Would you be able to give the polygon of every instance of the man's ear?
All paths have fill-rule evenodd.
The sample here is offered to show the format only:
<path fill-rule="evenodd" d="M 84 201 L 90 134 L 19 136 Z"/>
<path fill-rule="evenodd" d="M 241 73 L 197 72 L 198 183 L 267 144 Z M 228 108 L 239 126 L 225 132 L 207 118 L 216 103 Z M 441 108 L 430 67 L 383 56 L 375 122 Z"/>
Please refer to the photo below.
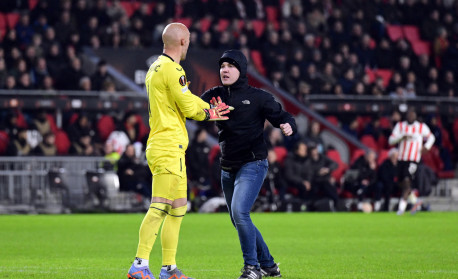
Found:
<path fill-rule="evenodd" d="M 181 46 L 184 46 L 185 44 L 185 40 L 183 37 L 180 41 Z"/>

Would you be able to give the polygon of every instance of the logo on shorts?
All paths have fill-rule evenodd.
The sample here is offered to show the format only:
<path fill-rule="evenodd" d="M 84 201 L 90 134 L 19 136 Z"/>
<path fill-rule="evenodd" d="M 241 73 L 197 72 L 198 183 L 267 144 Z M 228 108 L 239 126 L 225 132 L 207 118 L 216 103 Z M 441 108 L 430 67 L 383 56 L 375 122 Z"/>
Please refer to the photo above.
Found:
<path fill-rule="evenodd" d="M 181 86 L 186 86 L 187 82 L 186 78 L 183 74 L 179 79 L 179 82 Z"/>
<path fill-rule="evenodd" d="M 250 101 L 248 100 L 243 100 L 242 103 L 248 105 L 250 104 Z"/>

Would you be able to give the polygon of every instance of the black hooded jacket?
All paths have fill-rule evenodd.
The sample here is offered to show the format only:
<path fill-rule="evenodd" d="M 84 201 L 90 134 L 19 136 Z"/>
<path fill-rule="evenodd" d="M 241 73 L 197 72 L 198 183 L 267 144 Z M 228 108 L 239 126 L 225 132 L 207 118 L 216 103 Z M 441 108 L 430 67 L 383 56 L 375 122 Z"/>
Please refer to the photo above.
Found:
<path fill-rule="evenodd" d="M 229 115 L 229 120 L 216 122 L 219 130 L 219 141 L 222 153 L 222 164 L 223 170 L 227 162 L 237 162 L 241 164 L 248 162 L 267 158 L 267 147 L 263 137 L 264 125 L 266 119 L 275 127 L 279 128 L 280 124 L 289 123 L 295 134 L 297 130 L 294 118 L 287 112 L 283 110 L 281 105 L 277 102 L 271 94 L 265 91 L 248 85 L 247 68 L 247 61 L 243 53 L 237 50 L 231 50 L 224 52 L 219 61 L 220 66 L 223 62 L 228 62 L 236 67 L 240 72 L 240 76 L 238 80 L 230 86 L 218 86 L 210 89 L 204 93 L 201 97 L 204 101 L 209 102 L 214 97 L 220 96 L 223 102 L 235 108 Z"/>

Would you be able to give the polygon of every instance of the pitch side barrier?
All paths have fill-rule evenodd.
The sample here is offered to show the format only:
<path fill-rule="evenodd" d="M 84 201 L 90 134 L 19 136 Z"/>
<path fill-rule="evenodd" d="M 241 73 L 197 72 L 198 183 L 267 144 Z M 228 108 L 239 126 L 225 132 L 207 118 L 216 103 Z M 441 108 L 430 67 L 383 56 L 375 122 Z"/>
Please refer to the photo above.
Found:
<path fill-rule="evenodd" d="M 136 200 L 136 194 L 127 192 L 119 192 L 119 181 L 115 172 L 105 171 L 101 168 L 106 161 L 103 157 L 0 157 L 0 214 L 17 213 L 60 213 L 106 211 L 133 211 L 137 210 L 136 206 L 144 206 Z"/>

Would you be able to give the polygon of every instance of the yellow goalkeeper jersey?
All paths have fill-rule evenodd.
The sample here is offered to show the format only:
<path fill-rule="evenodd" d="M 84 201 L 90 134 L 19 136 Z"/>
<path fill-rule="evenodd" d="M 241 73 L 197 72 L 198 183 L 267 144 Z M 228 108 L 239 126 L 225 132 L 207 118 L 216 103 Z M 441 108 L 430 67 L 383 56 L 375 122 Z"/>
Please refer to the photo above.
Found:
<path fill-rule="evenodd" d="M 147 143 L 147 150 L 150 149 L 161 151 L 182 152 L 184 153 L 188 145 L 188 136 L 185 124 L 187 118 L 201 121 L 205 119 L 206 115 L 203 109 L 207 109 L 211 106 L 202 100 L 191 92 L 188 88 L 186 76 L 184 69 L 170 57 L 163 53 L 150 67 L 146 76 L 145 83 L 149 101 L 149 119 L 150 131 Z"/>

